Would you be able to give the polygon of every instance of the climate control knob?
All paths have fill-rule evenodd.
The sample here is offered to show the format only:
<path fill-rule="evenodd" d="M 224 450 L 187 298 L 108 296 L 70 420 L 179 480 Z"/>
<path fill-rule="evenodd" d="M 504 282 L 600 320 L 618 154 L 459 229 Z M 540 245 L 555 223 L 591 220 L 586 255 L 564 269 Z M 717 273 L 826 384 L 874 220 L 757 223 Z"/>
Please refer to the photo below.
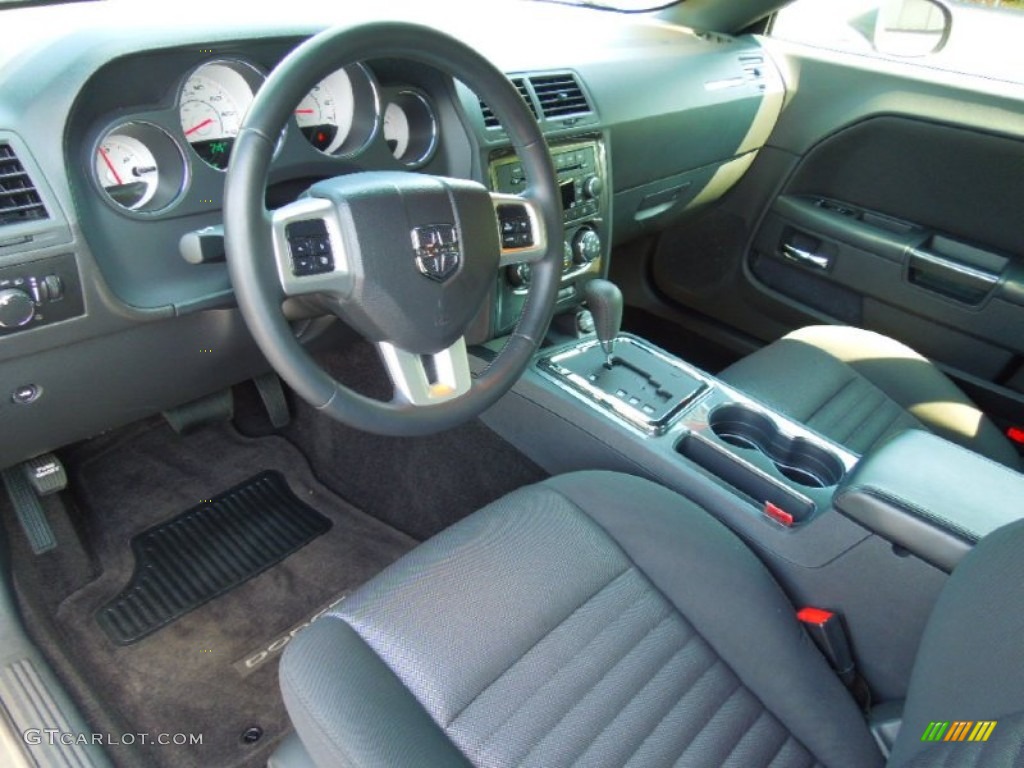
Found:
<path fill-rule="evenodd" d="M 572 246 L 574 263 L 581 266 L 590 263 L 600 256 L 601 252 L 601 241 L 597 232 L 589 228 L 581 228 L 574 237 Z"/>
<path fill-rule="evenodd" d="M 35 313 L 35 305 L 30 295 L 22 289 L 11 288 L 0 290 L 0 328 L 14 328 L 23 326 L 31 321 Z"/>
<path fill-rule="evenodd" d="M 594 175 L 587 178 L 583 183 L 583 194 L 589 199 L 595 199 L 599 198 L 603 190 L 604 184 L 602 178 L 596 175 Z"/>

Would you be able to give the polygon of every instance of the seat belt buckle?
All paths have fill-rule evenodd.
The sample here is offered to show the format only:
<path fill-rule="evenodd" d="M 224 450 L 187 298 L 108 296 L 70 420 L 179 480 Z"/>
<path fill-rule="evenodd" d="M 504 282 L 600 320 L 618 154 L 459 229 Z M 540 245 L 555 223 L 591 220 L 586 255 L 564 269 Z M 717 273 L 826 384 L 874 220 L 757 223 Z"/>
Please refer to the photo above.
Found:
<path fill-rule="evenodd" d="M 853 682 L 856 676 L 854 661 L 846 632 L 839 614 L 823 609 L 811 607 L 805 607 L 797 612 L 797 617 L 842 681 L 848 686 Z"/>
<path fill-rule="evenodd" d="M 1008 439 L 1014 443 L 1019 447 L 1024 445 L 1024 428 L 1017 426 L 1011 426 L 1006 429 L 1005 433 Z"/>

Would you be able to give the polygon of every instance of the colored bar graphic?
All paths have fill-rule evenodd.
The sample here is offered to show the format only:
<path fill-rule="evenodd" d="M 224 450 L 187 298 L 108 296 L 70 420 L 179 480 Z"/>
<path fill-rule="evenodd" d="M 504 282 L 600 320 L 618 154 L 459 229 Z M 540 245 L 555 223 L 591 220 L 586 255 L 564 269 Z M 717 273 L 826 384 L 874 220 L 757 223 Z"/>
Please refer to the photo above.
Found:
<path fill-rule="evenodd" d="M 997 721 L 931 721 L 921 737 L 921 741 L 930 742 L 944 741 L 949 742 L 984 742 L 988 740 L 995 728 Z"/>
<path fill-rule="evenodd" d="M 921 738 L 921 741 L 940 741 L 946 733 L 950 723 L 947 721 L 934 721 L 929 724 Z"/>

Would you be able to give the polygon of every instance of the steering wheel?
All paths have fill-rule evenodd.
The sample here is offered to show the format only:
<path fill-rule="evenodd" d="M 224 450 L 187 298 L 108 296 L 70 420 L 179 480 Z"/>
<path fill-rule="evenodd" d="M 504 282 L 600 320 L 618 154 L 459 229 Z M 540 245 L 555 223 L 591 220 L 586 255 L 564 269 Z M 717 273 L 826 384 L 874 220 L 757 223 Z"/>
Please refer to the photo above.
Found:
<path fill-rule="evenodd" d="M 302 44 L 280 63 L 259 90 L 236 139 L 226 181 L 224 209 L 225 242 L 230 277 L 241 312 L 255 340 L 274 369 L 306 401 L 337 420 L 366 431 L 389 435 L 424 435 L 454 426 L 484 411 L 512 386 L 530 361 L 550 323 L 561 272 L 563 229 L 555 172 L 543 136 L 526 104 L 504 74 L 464 43 L 432 28 L 400 22 L 382 22 L 324 31 Z M 362 172 L 314 183 L 297 201 L 270 212 L 263 198 L 274 149 L 295 107 L 312 86 L 337 69 L 362 60 L 398 57 L 429 65 L 462 81 L 490 106 L 500 119 L 522 164 L 528 185 L 521 195 L 496 194 L 475 182 L 408 172 Z M 343 386 L 316 363 L 295 337 L 281 309 L 286 297 L 313 297 L 376 346 L 395 390 L 391 401 L 374 400 Z M 523 262 L 531 263 L 530 290 L 516 328 L 497 357 L 479 373 L 471 373 L 465 335 L 504 265 Z M 513 248 L 502 247 L 498 219 L 529 235 Z M 313 261 L 303 253 L 311 247 L 317 252 Z"/>

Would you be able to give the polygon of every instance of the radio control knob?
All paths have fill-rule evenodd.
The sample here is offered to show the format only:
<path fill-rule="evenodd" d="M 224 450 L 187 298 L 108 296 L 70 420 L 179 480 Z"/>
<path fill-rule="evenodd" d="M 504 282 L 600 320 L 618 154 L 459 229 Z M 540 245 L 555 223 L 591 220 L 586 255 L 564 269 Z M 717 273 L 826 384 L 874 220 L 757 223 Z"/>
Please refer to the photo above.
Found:
<path fill-rule="evenodd" d="M 575 264 L 580 265 L 589 264 L 601 255 L 601 241 L 599 235 L 593 229 L 587 228 L 582 228 L 577 233 L 573 239 L 573 260 Z"/>
<path fill-rule="evenodd" d="M 14 328 L 23 326 L 31 321 L 35 313 L 35 305 L 30 295 L 22 289 L 13 288 L 0 290 L 0 328 Z"/>
<path fill-rule="evenodd" d="M 583 194 L 589 199 L 598 199 L 603 191 L 604 185 L 603 180 L 598 176 L 594 175 L 587 178 L 583 183 Z"/>
<path fill-rule="evenodd" d="M 523 263 L 510 265 L 506 271 L 506 275 L 509 282 L 514 288 L 520 288 L 528 286 L 530 281 L 530 265 Z"/>

